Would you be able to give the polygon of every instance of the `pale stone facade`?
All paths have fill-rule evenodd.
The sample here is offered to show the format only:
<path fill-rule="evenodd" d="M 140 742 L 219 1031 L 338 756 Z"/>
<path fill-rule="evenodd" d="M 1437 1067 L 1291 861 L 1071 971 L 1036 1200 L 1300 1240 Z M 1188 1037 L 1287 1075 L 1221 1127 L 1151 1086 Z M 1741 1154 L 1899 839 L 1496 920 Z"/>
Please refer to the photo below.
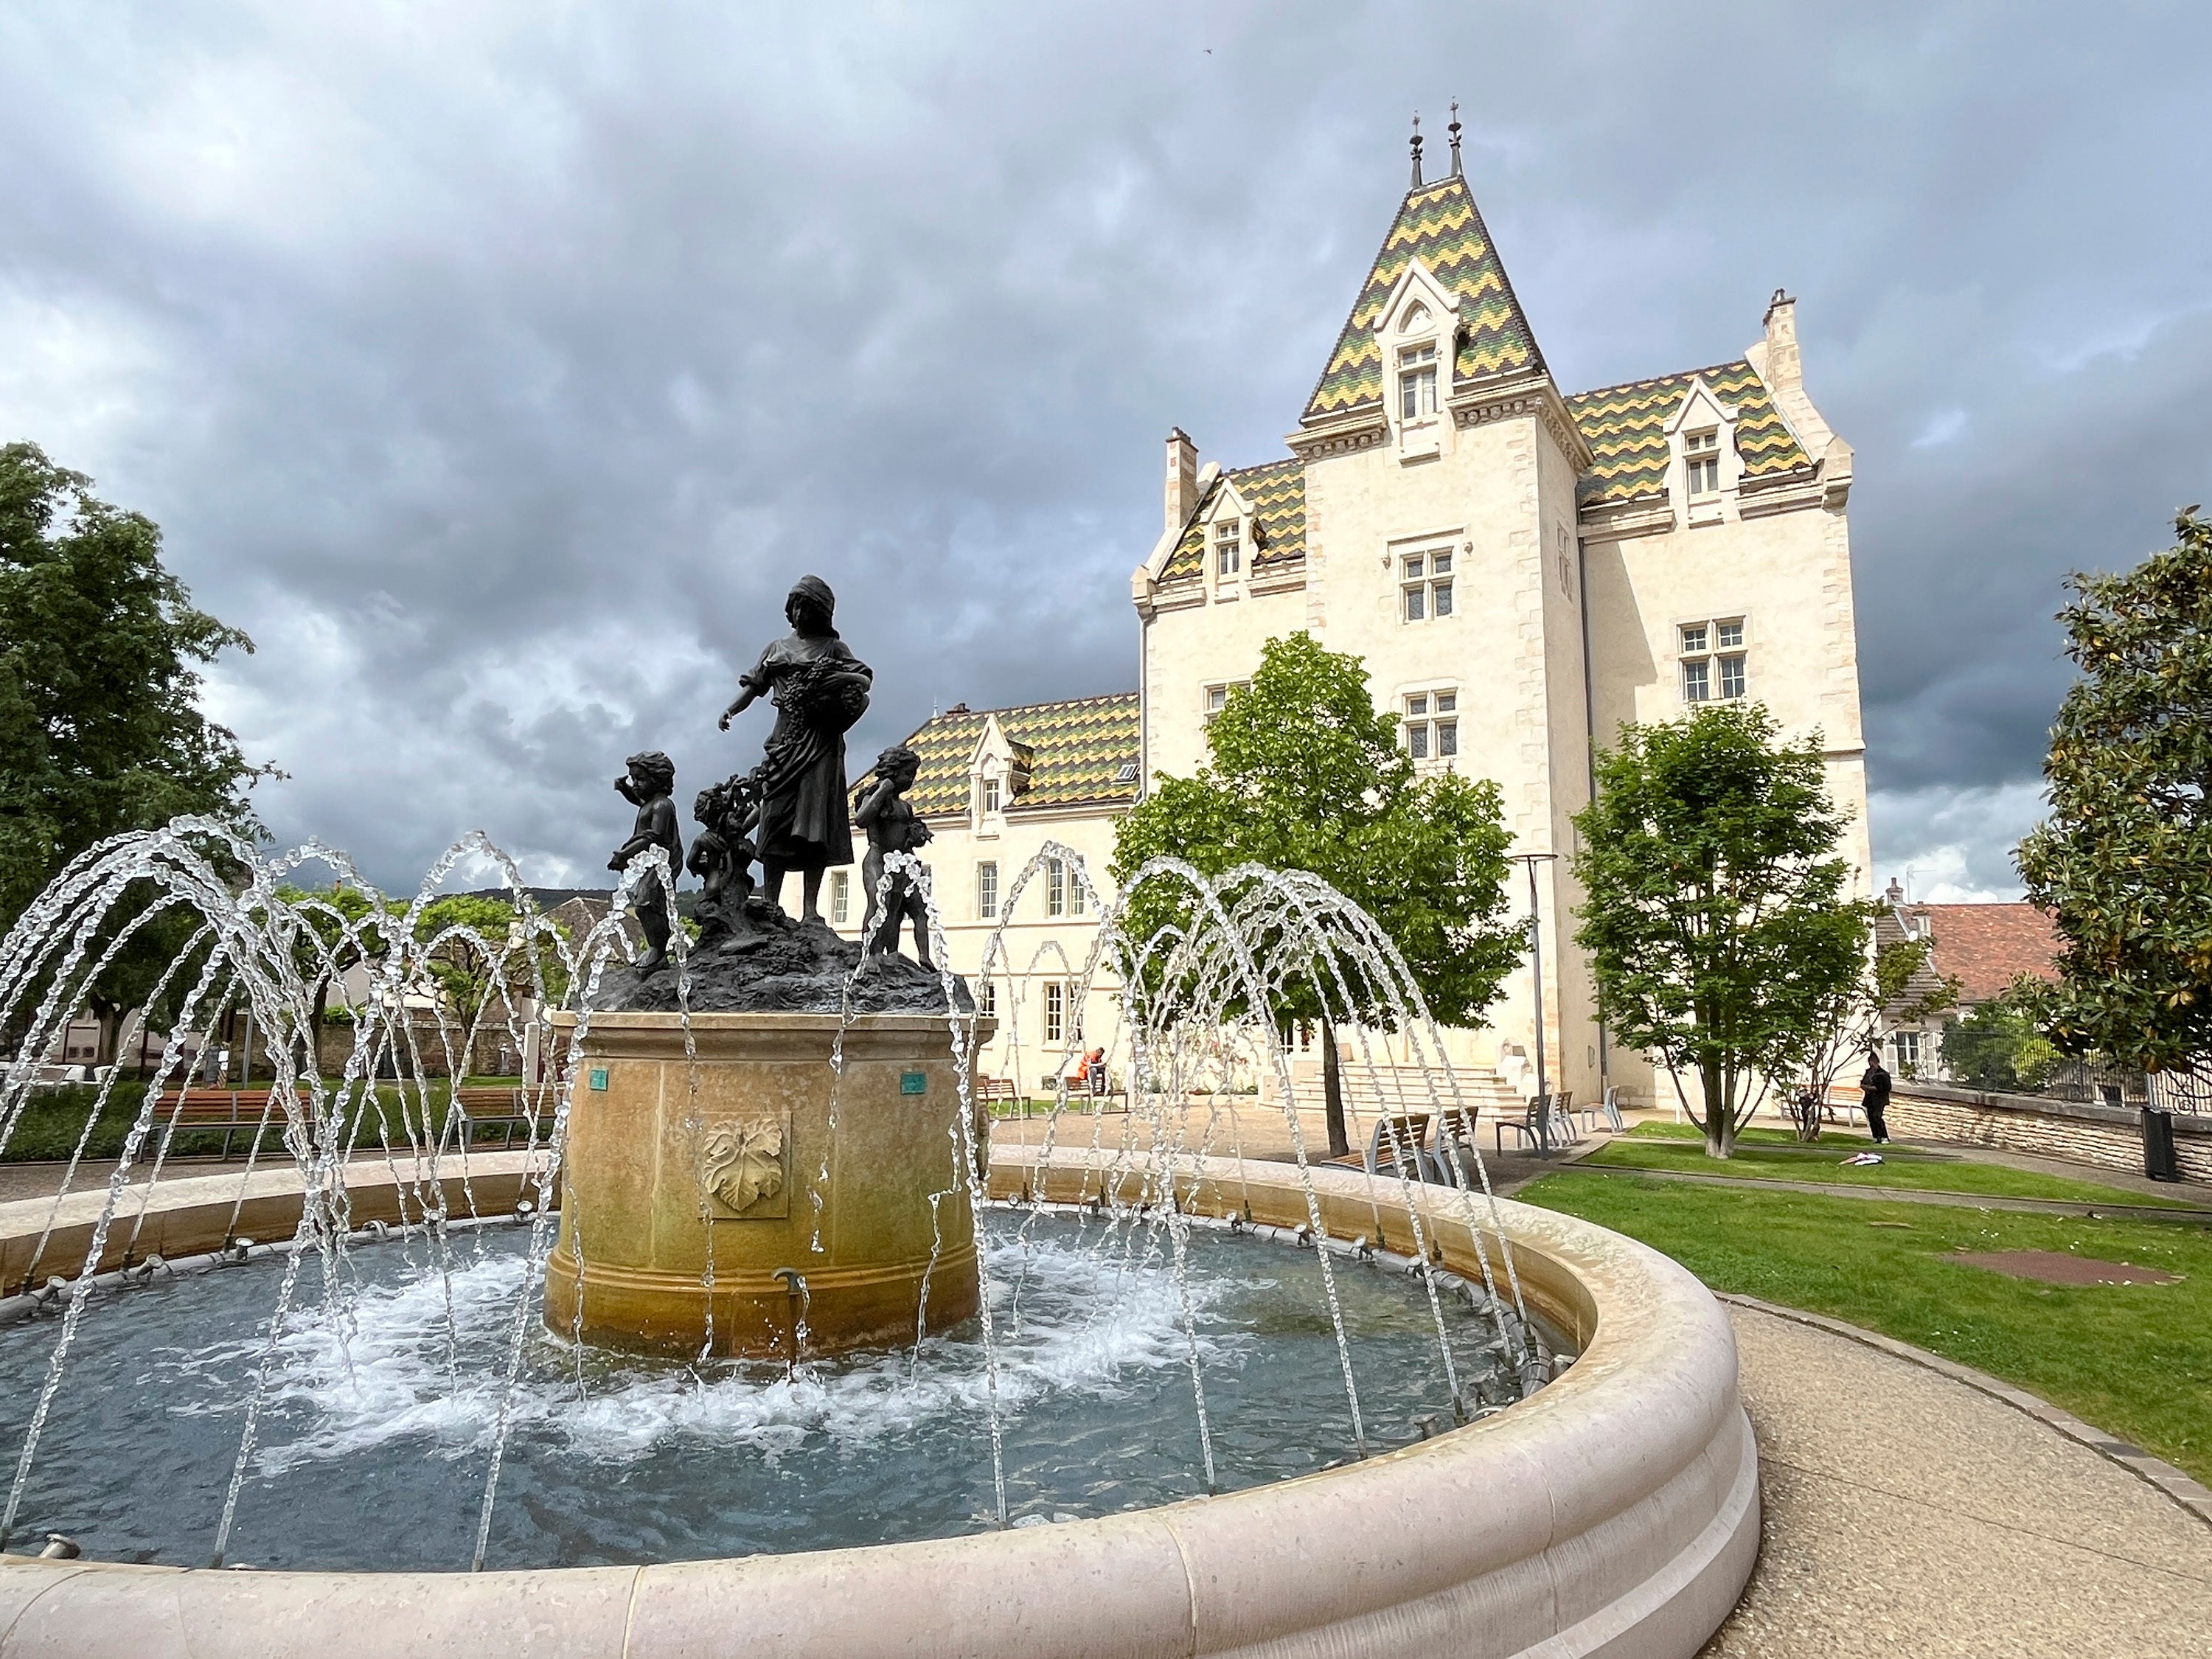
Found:
<path fill-rule="evenodd" d="M 1517 849 L 1563 855 L 1538 867 L 1547 1072 L 1585 1101 L 1608 1085 L 1648 1099 L 1655 1080 L 1642 1056 L 1607 1052 L 1585 958 L 1573 946 L 1572 817 L 1589 799 L 1592 745 L 1610 743 L 1623 722 L 1674 719 L 1700 701 L 1744 696 L 1765 703 L 1790 737 L 1821 732 L 1834 793 L 1852 819 L 1846 847 L 1861 891 L 1871 891 L 1847 510 L 1852 456 L 1804 392 L 1791 299 L 1778 292 L 1745 356 L 1716 368 L 1566 397 L 1553 380 L 1457 167 L 1448 179 L 1409 191 L 1299 427 L 1286 439 L 1291 459 L 1232 471 L 1206 465 L 1180 429 L 1167 440 L 1163 534 L 1132 579 L 1141 654 L 1134 777 L 1186 775 L 1204 763 L 1206 720 L 1252 672 L 1267 640 L 1300 631 L 1365 661 L 1378 704 L 1398 712 L 1417 756 L 1498 781 Z M 1114 821 L 1134 793 L 1030 810 L 1011 795 L 1000 828 L 947 789 L 930 811 L 956 966 L 973 969 L 990 928 L 966 887 L 989 842 L 1011 871 L 1048 836 L 1079 849 L 1103 882 Z M 1462 1034 L 1457 1058 L 1520 1075 L 1535 1035 L 1529 973 L 1515 974 L 1485 1033 Z M 1017 958 L 1054 948 L 1080 966 L 1088 922 L 1018 919 Z M 1000 732 L 988 720 L 938 766 L 980 791 Z"/>

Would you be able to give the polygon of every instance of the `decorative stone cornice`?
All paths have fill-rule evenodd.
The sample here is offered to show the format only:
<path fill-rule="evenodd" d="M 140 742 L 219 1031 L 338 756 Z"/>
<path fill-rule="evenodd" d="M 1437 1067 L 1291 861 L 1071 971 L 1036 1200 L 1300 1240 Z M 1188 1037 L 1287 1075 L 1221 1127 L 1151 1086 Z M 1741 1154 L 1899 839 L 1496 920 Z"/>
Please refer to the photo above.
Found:
<path fill-rule="evenodd" d="M 1766 479 L 1744 481 L 1736 492 L 1738 514 L 1743 520 L 1810 509 L 1840 507 L 1850 484 L 1848 473 L 1839 481 L 1826 477 L 1823 468 L 1814 467 Z M 1670 498 L 1664 492 L 1632 501 L 1582 505 L 1577 514 L 1582 534 L 1587 540 L 1622 540 L 1668 532 L 1679 526 Z"/>
<path fill-rule="evenodd" d="M 1285 443 L 1303 461 L 1367 449 L 1385 443 L 1389 436 L 1389 425 L 1380 407 L 1361 410 L 1350 416 L 1321 422 L 1285 435 Z"/>
<path fill-rule="evenodd" d="M 1538 374 L 1455 391 L 1448 405 L 1457 427 L 1463 429 L 1510 418 L 1532 417 L 1540 421 L 1577 473 L 1589 470 L 1595 459 L 1574 422 L 1559 392 L 1547 374 Z"/>
<path fill-rule="evenodd" d="M 1635 501 L 1585 505 L 1578 508 L 1577 518 L 1583 539 L 1589 541 L 1619 541 L 1669 532 L 1675 528 L 1674 514 L 1664 495 Z"/>

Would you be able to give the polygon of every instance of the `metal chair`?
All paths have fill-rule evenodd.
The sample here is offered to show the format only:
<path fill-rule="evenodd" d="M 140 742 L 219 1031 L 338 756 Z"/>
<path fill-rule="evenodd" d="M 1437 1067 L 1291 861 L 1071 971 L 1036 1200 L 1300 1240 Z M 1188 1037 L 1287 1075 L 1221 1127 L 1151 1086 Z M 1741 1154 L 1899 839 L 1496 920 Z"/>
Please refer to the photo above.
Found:
<path fill-rule="evenodd" d="M 1595 1114 L 1607 1129 L 1614 1133 L 1626 1133 L 1627 1129 L 1619 1106 L 1620 1087 L 1615 1085 L 1605 1089 L 1601 1103 Z"/>
<path fill-rule="evenodd" d="M 1539 1096 L 1531 1103 L 1520 1120 L 1499 1118 L 1493 1126 L 1497 1151 L 1503 1156 L 1503 1136 L 1508 1132 L 1515 1133 L 1522 1144 L 1540 1158 L 1549 1158 L 1554 1148 L 1553 1097 Z"/>

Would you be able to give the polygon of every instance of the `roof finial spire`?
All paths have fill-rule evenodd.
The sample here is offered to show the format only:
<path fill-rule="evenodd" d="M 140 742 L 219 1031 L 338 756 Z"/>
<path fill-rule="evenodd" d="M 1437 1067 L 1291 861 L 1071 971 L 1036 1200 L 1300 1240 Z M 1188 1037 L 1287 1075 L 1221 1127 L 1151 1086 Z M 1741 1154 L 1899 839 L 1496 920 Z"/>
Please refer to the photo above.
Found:
<path fill-rule="evenodd" d="M 1411 188 L 1419 189 L 1423 183 L 1421 161 L 1423 142 L 1419 131 L 1419 118 L 1417 110 L 1413 116 L 1413 132 L 1410 143 L 1411 159 Z"/>
<path fill-rule="evenodd" d="M 1450 148 L 1450 175 L 1455 179 L 1462 176 L 1461 149 L 1462 125 L 1457 117 L 1458 106 L 1455 97 L 1450 106 L 1452 118 L 1448 128 Z"/>

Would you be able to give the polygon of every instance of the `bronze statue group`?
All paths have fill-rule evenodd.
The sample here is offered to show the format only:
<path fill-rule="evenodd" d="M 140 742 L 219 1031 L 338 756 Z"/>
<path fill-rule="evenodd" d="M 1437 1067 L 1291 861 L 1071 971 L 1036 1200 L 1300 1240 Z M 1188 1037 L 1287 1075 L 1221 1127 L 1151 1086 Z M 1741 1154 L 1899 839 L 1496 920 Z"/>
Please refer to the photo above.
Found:
<path fill-rule="evenodd" d="M 854 656 L 834 628 L 835 598 L 826 582 L 809 574 L 794 585 L 785 604 L 792 633 L 768 646 L 718 723 L 722 730 L 760 697 L 770 696 L 778 714 L 759 765 L 698 793 L 693 810 L 702 828 L 685 860 L 673 797 L 676 769 L 663 751 L 634 754 L 615 789 L 638 808 L 633 833 L 611 857 L 608 867 L 620 872 L 652 847 L 665 852 L 669 876 L 684 868 L 702 878 L 698 948 L 740 948 L 755 932 L 746 916 L 750 902 L 779 906 L 784 878 L 794 871 L 802 877 L 802 923 L 822 926 L 819 899 L 823 871 L 853 862 L 852 827 L 857 823 L 868 839 L 861 875 L 868 897 L 862 935 L 869 956 L 895 953 L 903 924 L 911 921 L 919 962 L 930 967 L 926 908 L 917 884 L 903 868 L 884 878 L 890 854 L 918 853 L 931 837 L 927 827 L 903 798 L 919 774 L 919 757 L 901 744 L 882 752 L 854 805 L 847 783 L 845 735 L 868 708 L 873 672 Z M 634 966 L 641 977 L 653 974 L 667 961 L 671 908 L 661 873 L 649 869 L 633 888 L 631 900 L 648 947 Z M 757 893 L 750 871 L 757 860 L 763 872 Z"/>

